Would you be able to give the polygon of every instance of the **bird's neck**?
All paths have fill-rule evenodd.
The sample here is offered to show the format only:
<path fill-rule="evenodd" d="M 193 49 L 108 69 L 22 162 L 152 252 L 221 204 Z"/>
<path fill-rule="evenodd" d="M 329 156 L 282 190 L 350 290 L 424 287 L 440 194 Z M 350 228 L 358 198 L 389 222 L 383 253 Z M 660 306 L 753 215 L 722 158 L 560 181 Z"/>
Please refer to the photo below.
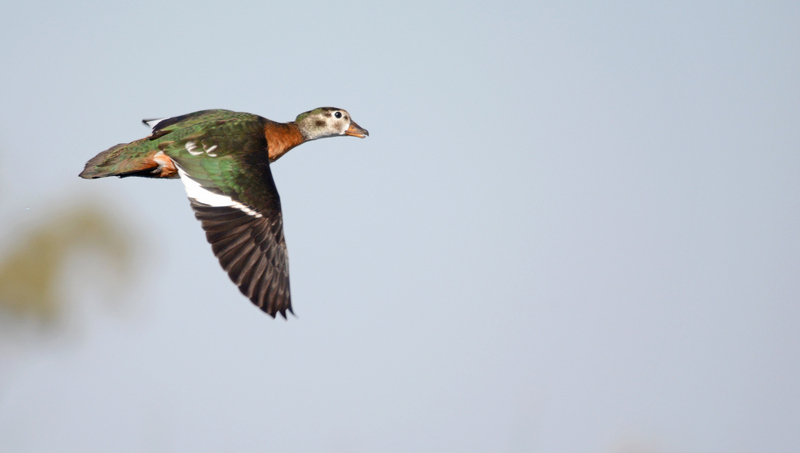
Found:
<path fill-rule="evenodd" d="M 290 150 L 306 141 L 296 124 L 292 122 L 288 123 L 280 123 L 268 121 L 264 127 L 264 133 L 267 140 L 268 148 L 268 154 L 270 162 L 274 162 Z"/>

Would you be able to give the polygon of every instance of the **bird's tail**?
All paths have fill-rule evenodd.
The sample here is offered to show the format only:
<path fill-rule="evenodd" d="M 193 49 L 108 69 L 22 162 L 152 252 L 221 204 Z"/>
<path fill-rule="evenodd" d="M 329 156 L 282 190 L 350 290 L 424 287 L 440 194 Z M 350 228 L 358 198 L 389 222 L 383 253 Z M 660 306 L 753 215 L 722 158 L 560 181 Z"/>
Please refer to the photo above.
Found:
<path fill-rule="evenodd" d="M 159 163 L 153 158 L 159 150 L 148 143 L 146 138 L 125 144 L 120 144 L 100 153 L 88 161 L 79 176 L 88 179 L 93 179 L 111 176 L 125 177 L 130 176 L 162 177 L 159 171 Z"/>

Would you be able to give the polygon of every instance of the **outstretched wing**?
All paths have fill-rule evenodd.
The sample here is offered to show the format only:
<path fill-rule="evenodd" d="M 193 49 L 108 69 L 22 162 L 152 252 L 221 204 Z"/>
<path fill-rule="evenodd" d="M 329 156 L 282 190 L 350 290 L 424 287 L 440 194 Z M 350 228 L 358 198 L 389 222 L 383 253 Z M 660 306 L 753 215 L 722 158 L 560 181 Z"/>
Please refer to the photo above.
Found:
<path fill-rule="evenodd" d="M 236 207 L 226 206 L 211 206 L 190 197 L 191 205 L 197 219 L 201 222 L 207 238 L 220 263 L 243 294 L 264 311 L 273 317 L 279 312 L 285 319 L 287 310 L 292 313 L 290 293 L 288 267 L 288 256 L 282 229 L 282 219 L 280 214 L 271 218 L 257 216 Z"/>
<path fill-rule="evenodd" d="M 207 128 L 180 141 L 168 154 L 175 164 L 188 195 L 196 217 L 200 221 L 214 253 L 223 268 L 245 296 L 273 318 L 279 312 L 285 319 L 287 310 L 292 313 L 289 282 L 288 256 L 284 237 L 280 199 L 270 172 L 266 142 L 260 117 L 252 116 L 228 120 L 214 128 Z"/>

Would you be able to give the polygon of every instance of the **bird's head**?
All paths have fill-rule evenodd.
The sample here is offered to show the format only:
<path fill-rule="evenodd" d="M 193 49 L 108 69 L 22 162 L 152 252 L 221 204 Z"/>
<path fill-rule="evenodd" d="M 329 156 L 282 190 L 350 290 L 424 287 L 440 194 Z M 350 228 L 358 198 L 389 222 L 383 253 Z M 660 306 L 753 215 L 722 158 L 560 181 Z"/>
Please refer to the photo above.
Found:
<path fill-rule="evenodd" d="M 295 123 L 305 139 L 310 140 L 334 136 L 347 135 L 363 138 L 369 135 L 368 131 L 362 128 L 352 121 L 348 112 L 342 109 L 330 107 L 321 107 L 301 114 L 297 116 Z"/>

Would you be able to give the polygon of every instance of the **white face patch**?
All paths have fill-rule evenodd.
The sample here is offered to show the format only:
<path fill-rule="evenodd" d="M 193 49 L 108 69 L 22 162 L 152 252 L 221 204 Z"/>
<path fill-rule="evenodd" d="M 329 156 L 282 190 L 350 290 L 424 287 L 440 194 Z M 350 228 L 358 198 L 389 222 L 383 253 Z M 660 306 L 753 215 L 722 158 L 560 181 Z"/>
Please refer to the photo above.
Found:
<path fill-rule="evenodd" d="M 262 218 L 261 214 L 225 195 L 217 194 L 210 191 L 202 187 L 198 182 L 193 179 L 177 165 L 180 178 L 184 185 L 188 196 L 195 201 L 214 207 L 233 207 L 238 209 L 247 214 L 257 218 Z"/>

